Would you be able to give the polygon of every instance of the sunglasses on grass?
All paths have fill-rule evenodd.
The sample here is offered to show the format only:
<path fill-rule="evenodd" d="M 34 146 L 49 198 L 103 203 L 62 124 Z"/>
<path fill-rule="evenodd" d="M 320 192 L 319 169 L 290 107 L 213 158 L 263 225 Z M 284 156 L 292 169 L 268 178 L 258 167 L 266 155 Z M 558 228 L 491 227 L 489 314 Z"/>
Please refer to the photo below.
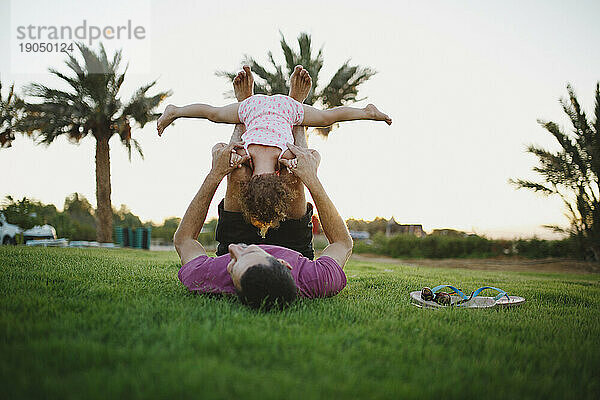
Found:
<path fill-rule="evenodd" d="M 449 293 L 445 292 L 439 292 L 434 294 L 431 288 L 427 287 L 424 287 L 421 292 L 421 298 L 426 301 L 433 301 L 438 304 L 447 306 L 451 304 L 451 297 Z"/>

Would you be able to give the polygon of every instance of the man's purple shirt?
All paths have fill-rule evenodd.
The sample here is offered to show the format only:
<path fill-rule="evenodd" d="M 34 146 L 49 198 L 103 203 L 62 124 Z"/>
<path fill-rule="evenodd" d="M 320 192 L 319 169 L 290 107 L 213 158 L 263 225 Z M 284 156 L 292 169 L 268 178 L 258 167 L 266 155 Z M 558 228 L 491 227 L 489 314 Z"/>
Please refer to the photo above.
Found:
<path fill-rule="evenodd" d="M 298 252 L 283 247 L 270 245 L 258 245 L 275 258 L 286 260 L 292 267 L 291 274 L 295 281 L 299 296 L 307 298 L 328 297 L 338 294 L 345 286 L 347 282 L 345 273 L 335 260 L 327 256 L 322 256 L 313 261 L 303 256 Z M 235 294 L 235 287 L 227 270 L 227 266 L 231 259 L 229 253 L 218 257 L 200 256 L 183 265 L 178 273 L 178 278 L 189 290 L 204 293 L 212 293 Z"/>

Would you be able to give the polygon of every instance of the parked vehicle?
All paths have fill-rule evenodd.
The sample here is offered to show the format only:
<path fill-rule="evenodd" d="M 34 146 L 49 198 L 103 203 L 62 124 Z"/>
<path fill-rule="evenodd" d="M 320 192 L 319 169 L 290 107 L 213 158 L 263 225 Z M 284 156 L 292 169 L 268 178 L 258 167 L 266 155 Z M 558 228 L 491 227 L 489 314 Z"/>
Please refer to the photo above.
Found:
<path fill-rule="evenodd" d="M 17 234 L 22 233 L 22 229 L 16 225 L 8 223 L 4 214 L 0 212 L 0 243 L 4 245 L 17 245 L 16 236 Z"/>
<path fill-rule="evenodd" d="M 22 234 L 24 243 L 35 240 L 46 239 L 57 239 L 55 228 L 50 225 L 34 226 L 33 228 L 25 230 L 16 225 L 8 223 L 4 214 L 0 212 L 0 243 L 4 245 L 16 245 L 17 241 L 16 237 L 18 234 Z"/>
<path fill-rule="evenodd" d="M 50 225 L 46 224 L 42 226 L 37 225 L 30 229 L 23 231 L 24 241 L 26 243 L 31 240 L 50 239 L 56 239 L 57 237 L 55 228 Z"/>

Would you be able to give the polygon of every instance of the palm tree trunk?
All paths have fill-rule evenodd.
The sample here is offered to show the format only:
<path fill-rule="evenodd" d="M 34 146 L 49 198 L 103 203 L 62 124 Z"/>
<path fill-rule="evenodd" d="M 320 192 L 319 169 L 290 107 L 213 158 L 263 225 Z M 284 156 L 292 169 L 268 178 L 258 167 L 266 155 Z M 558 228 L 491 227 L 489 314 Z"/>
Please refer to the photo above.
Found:
<path fill-rule="evenodd" d="M 112 216 L 111 193 L 110 170 L 109 138 L 105 137 L 97 138 L 95 163 L 96 161 L 96 191 L 97 209 L 96 213 L 97 223 L 97 242 L 112 242 Z"/>

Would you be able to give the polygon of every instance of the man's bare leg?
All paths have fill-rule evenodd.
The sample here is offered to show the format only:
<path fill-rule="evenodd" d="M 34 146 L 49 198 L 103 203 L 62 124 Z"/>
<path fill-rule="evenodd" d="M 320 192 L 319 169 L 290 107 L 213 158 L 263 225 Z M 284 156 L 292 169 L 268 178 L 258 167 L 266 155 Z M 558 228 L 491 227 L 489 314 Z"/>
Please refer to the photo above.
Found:
<path fill-rule="evenodd" d="M 302 104 L 310 92 L 312 81 L 309 72 L 299 65 L 295 67 L 294 71 L 290 77 L 290 89 L 289 96 Z M 296 194 L 295 198 L 290 207 L 290 218 L 295 219 L 301 218 L 306 214 L 307 208 L 304 185 L 301 180 L 295 177 L 293 188 Z M 302 126 L 294 126 L 293 129 L 294 144 L 303 148 L 307 148 L 306 129 Z"/>
<path fill-rule="evenodd" d="M 295 67 L 295 68 L 290 78 L 290 89 L 289 96 L 302 104 L 307 97 L 312 86 L 312 81 L 309 72 L 299 65 Z M 303 148 L 308 148 L 306 133 L 306 131 L 303 127 L 302 129 L 293 129 L 294 144 Z"/>
<path fill-rule="evenodd" d="M 238 72 L 236 76 L 233 81 L 234 93 L 238 102 L 241 102 L 254 94 L 253 92 L 254 86 L 254 81 L 252 73 L 250 67 L 244 64 L 242 71 Z M 245 127 L 243 124 L 239 124 L 244 128 L 242 129 L 234 128 L 230 141 L 230 143 L 235 142 L 241 142 L 241 136 L 245 131 Z"/>
<path fill-rule="evenodd" d="M 295 176 L 293 176 L 292 187 L 296 195 L 295 196 L 289 209 L 289 218 L 294 219 L 300 219 L 307 213 L 307 204 L 305 194 L 305 187 L 301 180 Z M 298 138 L 303 141 L 303 145 L 297 145 L 307 148 L 306 142 L 305 129 L 303 126 L 293 126 L 294 139 Z M 280 167 L 286 171 L 285 173 L 289 173 L 284 166 Z"/>
<path fill-rule="evenodd" d="M 231 172 L 227 177 L 227 186 L 224 203 L 224 210 L 234 212 L 240 212 L 241 208 L 239 202 L 239 192 L 240 182 L 249 180 L 252 175 L 252 171 L 246 164 L 241 167 Z M 245 65 L 233 80 L 234 92 L 236 99 L 240 102 L 253 95 L 254 81 L 252 73 L 249 66 Z M 240 142 L 242 134 L 245 132 L 245 124 L 237 124 L 234 129 L 229 143 L 236 142 Z"/>

